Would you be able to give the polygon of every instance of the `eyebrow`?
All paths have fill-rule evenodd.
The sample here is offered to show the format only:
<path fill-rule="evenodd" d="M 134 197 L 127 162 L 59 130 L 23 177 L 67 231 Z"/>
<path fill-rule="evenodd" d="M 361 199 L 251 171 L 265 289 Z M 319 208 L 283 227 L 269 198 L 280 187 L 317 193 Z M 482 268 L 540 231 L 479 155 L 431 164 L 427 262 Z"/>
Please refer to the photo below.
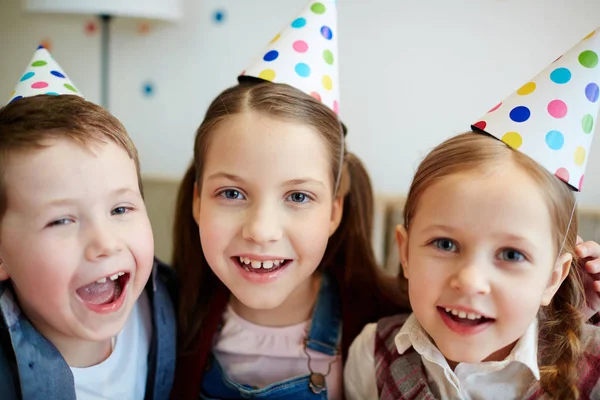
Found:
<path fill-rule="evenodd" d="M 431 231 L 441 230 L 450 233 L 454 233 L 455 229 L 449 226 L 441 224 L 437 224 L 435 225 L 431 225 L 420 231 L 422 233 L 428 233 Z"/>
<path fill-rule="evenodd" d="M 324 183 L 318 180 L 311 178 L 299 178 L 293 179 L 283 182 L 282 186 L 292 186 L 304 184 L 314 184 L 325 187 Z M 244 183 L 245 181 L 244 179 L 236 175 L 223 172 L 218 172 L 209 176 L 206 180 L 214 180 L 222 178 L 230 180 L 234 182 L 240 183 Z"/>
<path fill-rule="evenodd" d="M 494 236 L 504 241 L 515 242 L 519 242 L 523 243 L 527 246 L 535 248 L 536 247 L 527 237 L 515 234 L 509 233 L 502 233 L 494 235 Z M 420 232 L 427 234 L 431 231 L 440 230 L 448 233 L 449 234 L 453 234 L 457 229 L 451 227 L 446 225 L 441 224 L 437 224 L 428 227 Z"/>
<path fill-rule="evenodd" d="M 74 204 L 78 202 L 75 198 L 58 198 L 47 203 L 47 206 L 61 206 Z M 122 187 L 114 190 L 109 193 L 109 196 L 119 196 L 125 194 L 132 194 L 138 196 L 140 196 L 139 192 L 130 188 L 126 187 Z"/>

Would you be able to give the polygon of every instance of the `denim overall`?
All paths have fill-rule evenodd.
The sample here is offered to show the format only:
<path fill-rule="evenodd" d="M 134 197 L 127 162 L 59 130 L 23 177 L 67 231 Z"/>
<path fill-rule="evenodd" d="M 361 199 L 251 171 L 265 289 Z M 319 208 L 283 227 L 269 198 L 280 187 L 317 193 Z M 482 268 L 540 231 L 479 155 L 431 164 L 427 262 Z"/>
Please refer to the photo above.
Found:
<path fill-rule="evenodd" d="M 307 400 L 328 399 L 324 376 L 322 374 L 310 372 L 307 358 L 307 374 L 291 378 L 271 384 L 262 388 L 255 388 L 250 385 L 238 384 L 229 378 L 213 355 L 203 379 L 200 399 L 210 400 L 219 399 L 290 399 Z M 321 285 L 305 346 L 309 349 L 332 356 L 338 354 L 341 326 L 341 318 L 340 297 L 335 283 L 327 274 L 323 274 Z"/>

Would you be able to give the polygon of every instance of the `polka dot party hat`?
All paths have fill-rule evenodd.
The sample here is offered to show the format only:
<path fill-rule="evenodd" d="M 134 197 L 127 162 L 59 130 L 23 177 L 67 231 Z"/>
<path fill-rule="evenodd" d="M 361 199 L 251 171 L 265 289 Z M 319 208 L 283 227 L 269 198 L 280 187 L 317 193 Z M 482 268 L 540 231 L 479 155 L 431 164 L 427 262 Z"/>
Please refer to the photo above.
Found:
<path fill-rule="evenodd" d="M 73 84 L 65 73 L 48 51 L 43 46 L 39 46 L 18 82 L 13 92 L 10 97 L 9 102 L 17 100 L 21 98 L 43 94 L 56 95 L 63 95 L 68 94 L 82 97 L 78 90 Z"/>
<path fill-rule="evenodd" d="M 577 191 L 581 190 L 586 166 L 600 107 L 600 66 L 599 62 L 600 50 L 600 28 L 589 35 L 502 102 L 494 107 L 479 121 L 472 125 L 473 130 L 487 133 L 501 140 L 511 147 L 526 154 Z"/>
<path fill-rule="evenodd" d="M 312 96 L 339 114 L 339 91 L 337 49 L 337 9 L 335 0 L 311 0 L 295 19 L 287 25 L 274 37 L 258 59 L 253 62 L 242 74 L 238 79 L 240 82 L 249 77 L 290 85 Z"/>

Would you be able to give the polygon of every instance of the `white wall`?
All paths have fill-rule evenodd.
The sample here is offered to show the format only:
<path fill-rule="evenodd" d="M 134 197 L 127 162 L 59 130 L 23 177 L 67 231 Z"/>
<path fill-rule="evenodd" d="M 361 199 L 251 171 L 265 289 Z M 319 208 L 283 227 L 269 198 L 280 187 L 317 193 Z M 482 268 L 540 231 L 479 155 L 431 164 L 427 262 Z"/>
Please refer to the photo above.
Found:
<path fill-rule="evenodd" d="M 405 193 L 417 164 L 430 148 L 447 137 L 468 129 L 472 122 L 525 82 L 600 24 L 600 0 L 338 0 L 340 33 L 341 117 L 349 127 L 348 146 L 364 160 L 371 174 L 377 191 L 387 193 Z M 111 111 L 125 123 L 140 151 L 143 171 L 147 174 L 179 178 L 191 159 L 193 134 L 210 101 L 223 89 L 235 83 L 237 74 L 295 14 L 305 4 L 305 0 L 184 0 L 185 18 L 180 24 L 151 23 L 151 33 L 146 36 L 137 34 L 137 20 L 115 19 L 112 29 L 112 50 Z M 99 35 L 86 36 L 83 27 L 92 16 L 33 15 L 23 13 L 20 0 L 0 0 L 0 91 L 7 98 L 39 41 L 47 37 L 53 41 L 53 54 L 88 99 L 99 102 Z M 580 203 L 600 207 L 600 139 L 595 140 Z M 154 82 L 155 94 L 151 97 L 142 96 L 145 81 Z M 213 12 L 225 10 L 224 23 L 214 23 Z"/>

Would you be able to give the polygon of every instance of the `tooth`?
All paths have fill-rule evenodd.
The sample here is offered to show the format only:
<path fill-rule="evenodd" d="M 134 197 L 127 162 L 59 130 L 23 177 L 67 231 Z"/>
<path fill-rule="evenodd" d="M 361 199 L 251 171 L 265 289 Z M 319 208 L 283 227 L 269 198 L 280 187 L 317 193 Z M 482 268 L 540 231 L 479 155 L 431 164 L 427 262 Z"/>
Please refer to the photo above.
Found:
<path fill-rule="evenodd" d="M 458 316 L 459 312 L 456 310 L 452 309 L 451 312 L 453 315 Z"/>
<path fill-rule="evenodd" d="M 240 264 L 244 264 L 244 258 L 242 257 L 238 257 L 239 259 Z"/>
<path fill-rule="evenodd" d="M 283 260 L 280 260 L 281 265 L 282 264 L 286 261 L 282 259 Z"/>
<path fill-rule="evenodd" d="M 279 260 L 274 260 L 273 263 L 274 266 L 277 267 L 280 265 L 281 261 Z"/>
<path fill-rule="evenodd" d="M 448 313 L 450 313 L 452 309 L 448 308 L 445 308 L 445 311 Z"/>
<path fill-rule="evenodd" d="M 261 267 L 261 262 L 257 261 L 253 261 L 251 262 L 252 268 L 257 269 Z"/>
<path fill-rule="evenodd" d="M 274 263 L 271 261 L 265 261 L 261 264 L 263 264 L 263 268 L 268 269 L 272 268 Z"/>
<path fill-rule="evenodd" d="M 459 311 L 458 315 L 460 319 L 461 318 L 466 318 L 467 314 L 467 313 L 463 311 Z"/>
<path fill-rule="evenodd" d="M 467 315 L 467 318 L 471 320 L 473 320 L 477 319 L 477 314 L 469 312 Z"/>
<path fill-rule="evenodd" d="M 110 279 L 113 281 L 115 280 L 119 277 L 118 273 L 116 274 L 115 274 L 111 276 L 110 275 Z"/>
<path fill-rule="evenodd" d="M 244 257 L 244 263 L 246 264 L 250 264 L 250 259 L 248 257 Z"/>
<path fill-rule="evenodd" d="M 118 275 L 121 276 L 125 275 L 125 272 L 119 272 Z"/>
<path fill-rule="evenodd" d="M 96 283 L 104 283 L 106 282 L 106 278 L 104 277 L 105 278 L 101 278 L 96 281 Z"/>

